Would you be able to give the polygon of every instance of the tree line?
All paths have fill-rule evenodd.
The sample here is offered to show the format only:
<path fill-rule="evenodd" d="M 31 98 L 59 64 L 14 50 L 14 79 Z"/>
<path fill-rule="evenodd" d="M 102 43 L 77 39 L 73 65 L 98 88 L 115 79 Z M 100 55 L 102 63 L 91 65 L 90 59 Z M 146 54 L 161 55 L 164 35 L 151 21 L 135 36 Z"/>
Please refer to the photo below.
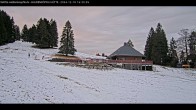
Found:
<path fill-rule="evenodd" d="M 168 45 L 166 36 L 165 32 L 160 23 L 158 23 L 156 28 L 155 31 L 153 27 L 151 27 L 146 42 L 144 53 L 144 56 L 145 54 L 147 60 L 152 60 L 154 64 L 163 65 L 169 66 L 176 67 L 178 63 L 185 64 L 191 64 L 192 62 L 192 66 L 196 66 L 194 63 L 195 61 L 196 63 L 196 32 L 194 31 L 192 31 L 190 35 L 188 34 L 187 30 L 183 29 L 179 32 L 179 35 L 183 38 L 184 44 L 183 46 L 185 50 L 186 51 L 182 50 L 180 55 L 177 54 L 178 49 L 177 51 L 178 46 L 176 40 L 172 37 Z M 188 52 L 188 48 L 189 46 L 189 51 L 191 52 Z"/>
<path fill-rule="evenodd" d="M 58 38 L 57 25 L 55 20 L 51 19 L 50 21 L 45 18 L 40 18 L 35 26 L 33 23 L 33 26 L 28 29 L 27 25 L 25 24 L 23 27 L 21 34 L 21 39 L 26 42 L 30 42 L 35 43 L 38 47 L 43 48 L 50 48 L 57 47 L 58 45 Z"/>
<path fill-rule="evenodd" d="M 152 60 L 154 64 L 171 66 L 175 68 L 178 63 L 186 64 L 190 63 L 195 63 L 196 61 L 196 31 L 193 31 L 189 32 L 188 29 L 182 29 L 178 34 L 182 37 L 177 40 L 177 41 L 172 37 L 168 46 L 167 39 L 165 32 L 160 23 L 158 23 L 156 28 L 155 30 L 152 26 L 151 28 L 148 35 L 145 47 L 144 54 L 145 55 L 147 60 Z M 50 21 L 45 18 L 40 18 L 35 26 L 34 23 L 29 29 L 26 24 L 24 25 L 21 34 L 20 31 L 19 26 L 15 25 L 14 19 L 8 15 L 5 11 L 1 10 L 0 11 L 0 45 L 4 45 L 8 43 L 11 43 L 17 40 L 22 40 L 26 42 L 30 42 L 34 43 L 40 48 L 49 48 L 58 47 L 58 37 L 57 24 L 55 20 L 51 19 Z M 65 24 L 61 37 L 60 44 L 59 53 L 65 54 L 66 56 L 69 54 L 73 55 L 77 50 L 75 49 L 74 44 L 74 35 L 70 21 L 68 20 Z M 182 48 L 179 55 L 177 51 L 179 47 L 183 47 Z M 179 42 L 183 43 L 181 44 L 183 45 L 179 45 Z M 129 44 L 133 46 L 132 42 Z M 192 65 L 196 66 L 196 63 Z"/>
<path fill-rule="evenodd" d="M 20 31 L 19 26 L 16 25 L 15 26 L 13 17 L 10 17 L 5 11 L 1 10 L 0 11 L 0 45 L 4 45 L 8 43 L 12 43 L 17 40 L 22 40 L 22 41 L 35 43 L 37 47 L 42 48 L 49 48 L 58 47 L 58 35 L 57 24 L 55 20 L 51 19 L 50 21 L 45 18 L 40 18 L 35 26 L 34 23 L 29 29 L 26 24 L 24 25 L 22 30 L 20 34 Z M 74 46 L 74 36 L 71 24 L 69 20 L 65 23 L 65 27 L 63 28 L 63 32 L 62 32 L 60 44 L 59 53 L 66 54 L 66 56 L 69 54 L 73 55 L 77 51 Z"/>
<path fill-rule="evenodd" d="M 20 35 L 20 31 L 19 26 L 15 25 L 15 23 L 13 17 L 10 17 L 5 11 L 1 10 L 0 11 L 0 45 L 5 45 L 5 44 L 14 42 L 15 40 L 19 39 Z"/>
<path fill-rule="evenodd" d="M 183 29 L 178 33 L 182 36 L 180 38 L 176 40 L 176 43 L 179 55 L 179 61 L 183 63 L 181 64 L 184 64 L 189 63 L 195 66 L 196 66 L 196 64 L 192 64 L 192 63 L 196 63 L 196 31 L 189 31 L 189 29 Z"/>
<path fill-rule="evenodd" d="M 34 23 L 32 27 L 28 29 L 27 25 L 24 25 L 23 29 L 22 30 L 21 37 L 23 41 L 35 43 L 39 48 L 49 48 L 58 47 L 58 33 L 56 21 L 52 19 L 50 21 L 45 18 L 40 18 L 38 21 L 36 26 L 35 27 Z M 74 44 L 74 36 L 71 24 L 69 20 L 65 23 L 61 37 L 59 51 L 58 53 L 61 53 L 66 55 L 67 57 L 68 55 L 69 54 L 74 55 L 77 50 L 75 49 Z"/>

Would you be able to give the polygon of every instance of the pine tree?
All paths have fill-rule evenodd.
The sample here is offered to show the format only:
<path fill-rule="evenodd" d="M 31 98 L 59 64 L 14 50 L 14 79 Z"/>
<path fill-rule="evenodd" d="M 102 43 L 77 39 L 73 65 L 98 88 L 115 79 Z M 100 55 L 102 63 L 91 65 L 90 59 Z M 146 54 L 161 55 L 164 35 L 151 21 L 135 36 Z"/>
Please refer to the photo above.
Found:
<path fill-rule="evenodd" d="M 50 28 L 51 42 L 51 47 L 57 47 L 58 45 L 58 37 L 57 26 L 56 21 L 52 19 L 50 22 Z"/>
<path fill-rule="evenodd" d="M 53 39 L 51 35 L 51 34 L 50 30 L 51 32 L 50 28 L 51 28 L 49 20 L 48 21 L 45 17 L 43 20 L 46 26 L 46 31 L 44 31 L 48 34 L 47 35 L 45 38 L 46 41 L 44 41 L 45 43 L 45 47 L 48 48 L 52 47 L 51 44 L 52 46 L 52 41 Z"/>
<path fill-rule="evenodd" d="M 57 28 L 56 21 L 52 19 L 51 19 L 50 23 L 45 17 L 43 20 L 41 17 L 37 23 L 36 35 L 35 36 L 33 41 L 39 46 L 37 47 L 46 48 L 57 47 L 58 41 L 58 37 Z"/>
<path fill-rule="evenodd" d="M 28 41 L 30 42 L 34 41 L 32 40 L 33 38 L 33 34 L 32 30 L 33 31 L 31 26 L 28 30 Z"/>
<path fill-rule="evenodd" d="M 29 36 L 28 33 L 28 29 L 26 23 L 23 27 L 21 35 L 21 37 L 23 40 L 24 41 L 28 42 L 29 37 L 28 39 Z"/>
<path fill-rule="evenodd" d="M 185 63 L 186 62 L 185 59 L 185 54 L 183 50 L 182 49 L 180 56 L 180 61 L 181 63 Z"/>
<path fill-rule="evenodd" d="M 16 42 L 15 41 L 16 37 L 15 32 L 15 28 L 14 23 L 15 25 L 14 18 L 12 16 L 11 21 L 11 38 L 10 43 Z"/>
<path fill-rule="evenodd" d="M 30 29 L 29 27 L 29 37 L 28 35 L 29 39 L 29 42 L 35 43 L 36 38 L 37 36 L 37 32 L 36 27 L 33 23 L 33 25 Z"/>
<path fill-rule="evenodd" d="M 169 48 L 171 55 L 169 56 L 175 56 L 176 58 L 176 54 L 173 53 L 177 53 L 175 51 L 176 47 L 177 49 L 176 42 L 172 36 L 172 38 L 170 42 L 170 50 Z"/>
<path fill-rule="evenodd" d="M 20 40 L 21 36 L 20 34 L 20 30 L 19 26 L 15 25 L 14 24 L 14 28 L 15 40 Z"/>
<path fill-rule="evenodd" d="M 188 59 L 192 61 L 190 62 L 196 62 L 196 32 L 194 31 L 192 31 L 189 39 L 189 47 L 190 51 L 189 49 L 190 53 L 189 51 L 190 55 L 188 57 L 190 58 Z M 195 66 L 196 66 L 196 65 L 195 64 Z"/>
<path fill-rule="evenodd" d="M 1 36 L 0 34 L 1 41 L 0 39 L 0 45 L 5 45 L 3 44 L 11 43 L 15 41 L 14 30 L 14 21 L 13 17 L 11 18 L 5 11 L 1 10 L 0 11 L 0 24 L 1 22 L 0 26 L 1 30 L 0 29 L 1 33 L 0 32 Z"/>
<path fill-rule="evenodd" d="M 192 31 L 190 36 L 189 43 L 190 52 L 188 53 L 196 55 L 196 32 L 194 31 Z"/>
<path fill-rule="evenodd" d="M 40 24 L 44 21 L 42 20 L 44 19 L 40 18 L 37 23 L 36 27 L 37 31 L 36 29 L 37 34 L 38 35 L 34 37 L 34 41 L 38 46 L 38 48 L 41 40 L 41 30 L 40 32 L 41 28 Z"/>
<path fill-rule="evenodd" d="M 49 22 L 44 18 L 45 19 L 40 18 L 39 22 L 38 20 L 37 33 L 38 37 L 36 38 L 39 40 L 36 40 L 36 45 L 37 43 L 38 47 L 43 48 L 49 48 L 50 46 L 50 33 L 48 31 L 48 26 Z"/>
<path fill-rule="evenodd" d="M 7 13 L 3 11 L 3 22 L 5 23 L 3 23 L 6 29 L 7 33 L 7 38 L 5 38 L 5 42 L 7 43 L 11 43 L 12 42 L 13 30 L 13 24 L 12 26 L 13 22 L 12 23 L 13 18 L 12 20 L 8 14 L 7 16 Z"/>
<path fill-rule="evenodd" d="M 9 30 L 10 28 L 9 34 L 8 43 L 12 43 L 15 42 L 16 36 L 15 37 L 15 32 L 14 23 L 15 25 L 14 21 L 13 16 L 9 21 L 8 19 L 9 23 Z"/>
<path fill-rule="evenodd" d="M 2 19 L 2 16 L 0 16 L 0 45 L 4 45 L 6 42 L 5 41 L 7 37 L 7 32 Z"/>
<path fill-rule="evenodd" d="M 134 46 L 131 40 L 129 39 L 127 43 L 125 43 L 129 46 L 134 47 Z"/>
<path fill-rule="evenodd" d="M 168 47 L 167 42 L 166 35 L 163 29 L 162 30 L 162 26 L 159 22 L 158 24 L 155 32 L 155 34 L 152 41 L 153 44 L 152 49 L 152 54 L 151 52 L 153 62 L 156 64 L 161 65 L 166 65 L 168 57 Z"/>
<path fill-rule="evenodd" d="M 61 40 L 60 43 L 61 45 L 59 49 L 60 50 L 59 53 L 66 54 L 67 57 L 69 53 L 70 54 L 75 55 L 73 54 L 77 51 L 76 50 L 74 47 L 74 37 L 73 30 L 71 30 L 72 27 L 70 21 L 69 23 L 69 19 L 66 23 L 61 36 Z"/>
<path fill-rule="evenodd" d="M 172 38 L 170 42 L 169 55 L 170 63 L 169 61 L 170 66 L 175 67 L 176 67 L 178 62 L 178 58 L 176 50 L 177 46 L 176 47 L 176 42 L 172 36 Z"/>
<path fill-rule="evenodd" d="M 145 55 L 147 60 L 152 60 L 151 53 L 152 55 L 152 44 L 153 46 L 152 41 L 153 37 L 155 33 L 153 27 L 151 27 L 150 31 L 148 35 L 148 36 L 145 47 L 144 55 Z"/>

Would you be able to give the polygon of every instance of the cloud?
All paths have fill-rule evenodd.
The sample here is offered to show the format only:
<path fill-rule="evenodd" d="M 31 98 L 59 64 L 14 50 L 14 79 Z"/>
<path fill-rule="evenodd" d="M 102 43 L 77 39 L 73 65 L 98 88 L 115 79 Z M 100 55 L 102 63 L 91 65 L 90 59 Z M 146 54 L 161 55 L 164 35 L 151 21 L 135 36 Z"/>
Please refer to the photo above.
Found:
<path fill-rule="evenodd" d="M 0 9 L 6 11 L 9 15 L 13 16 L 16 24 L 20 26 L 21 30 L 25 23 L 29 28 L 32 24 L 36 24 L 39 18 L 55 19 L 57 23 L 59 37 L 61 36 L 64 25 L 67 20 L 70 20 L 74 31 L 75 39 L 75 43 L 77 50 L 83 52 L 93 54 L 98 53 L 103 53 L 110 54 L 123 45 L 123 43 L 129 39 L 133 40 L 134 47 L 142 53 L 143 53 L 146 41 L 149 31 L 151 27 L 156 28 L 157 23 L 161 23 L 166 33 L 168 41 L 173 37 L 177 39 L 179 36 L 177 33 L 184 28 L 192 29 L 196 29 L 196 7 L 179 7 L 181 6 L 175 7 L 167 6 L 161 7 L 149 6 L 141 7 L 143 6 L 125 7 L 99 7 L 87 6 L 83 7 L 81 6 L 75 7 L 71 6 L 67 7 L 55 6 L 46 7 L 40 6 L 35 7 L 31 6 L 25 7 L 0 7 Z"/>

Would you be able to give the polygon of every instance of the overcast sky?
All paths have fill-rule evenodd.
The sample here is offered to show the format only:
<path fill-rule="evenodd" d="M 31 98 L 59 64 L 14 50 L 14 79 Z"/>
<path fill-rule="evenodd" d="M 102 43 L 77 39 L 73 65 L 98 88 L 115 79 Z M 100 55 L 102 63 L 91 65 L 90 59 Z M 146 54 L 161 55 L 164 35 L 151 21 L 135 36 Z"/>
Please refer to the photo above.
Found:
<path fill-rule="evenodd" d="M 176 40 L 179 36 L 177 33 L 184 28 L 192 29 L 196 29 L 196 7 L 191 6 L 187 7 L 183 6 L 184 7 L 170 7 L 164 6 L 160 7 L 146 6 L 122 6 L 124 7 L 114 6 L 105 7 L 93 6 L 89 7 L 75 6 L 68 7 L 62 6 L 46 6 L 48 7 L 39 6 L 35 7 L 31 6 L 11 6 L 13 7 L 5 6 L 6 7 L 0 6 L 0 9 L 6 11 L 9 15 L 14 17 L 15 24 L 19 26 L 21 30 L 25 23 L 28 27 L 28 28 L 37 23 L 40 18 L 47 18 L 48 20 L 53 19 L 57 22 L 59 38 L 61 36 L 64 25 L 67 20 L 70 20 L 74 32 L 75 44 L 76 49 L 80 52 L 89 53 L 89 54 L 102 53 L 110 54 L 123 45 L 124 42 L 131 39 L 134 45 L 134 48 L 143 53 L 149 31 L 151 27 L 156 28 L 158 22 L 161 23 L 167 35 L 168 43 L 173 36 Z"/>

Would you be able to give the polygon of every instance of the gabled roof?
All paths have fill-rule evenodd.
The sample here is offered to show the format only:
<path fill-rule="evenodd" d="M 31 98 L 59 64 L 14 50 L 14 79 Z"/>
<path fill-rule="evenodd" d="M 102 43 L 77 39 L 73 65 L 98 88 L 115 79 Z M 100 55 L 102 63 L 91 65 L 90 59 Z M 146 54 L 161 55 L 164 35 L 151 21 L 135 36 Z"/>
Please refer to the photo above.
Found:
<path fill-rule="evenodd" d="M 111 54 L 109 57 L 110 58 L 114 56 L 133 56 L 146 57 L 138 51 L 136 50 L 132 47 L 128 45 L 125 45 L 121 47 Z"/>

